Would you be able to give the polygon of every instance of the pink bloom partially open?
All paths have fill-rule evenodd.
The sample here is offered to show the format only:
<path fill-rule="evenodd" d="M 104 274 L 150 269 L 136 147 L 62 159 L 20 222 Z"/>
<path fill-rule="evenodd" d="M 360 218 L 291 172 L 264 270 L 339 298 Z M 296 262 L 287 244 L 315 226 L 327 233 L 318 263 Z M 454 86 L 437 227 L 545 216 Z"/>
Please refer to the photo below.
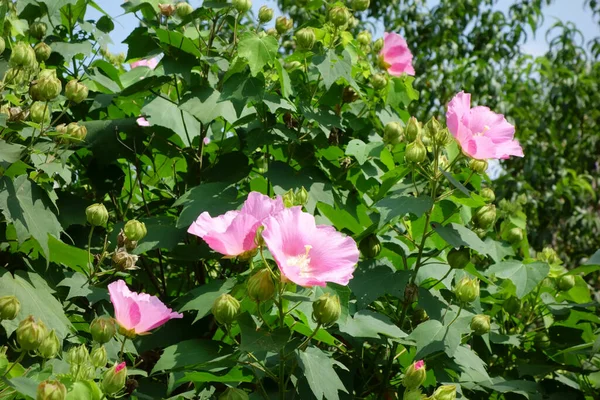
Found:
<path fill-rule="evenodd" d="M 125 362 L 121 362 L 121 363 L 115 366 L 115 373 L 117 373 L 124 369 L 126 367 L 126 363 Z"/>
<path fill-rule="evenodd" d="M 475 159 L 506 159 L 512 156 L 523 157 L 523 151 L 518 141 L 514 140 L 515 128 L 500 114 L 496 114 L 487 107 L 479 106 L 471 108 L 471 95 L 461 91 L 450 101 L 446 115 L 448 129 L 459 143 L 464 153 Z"/>
<path fill-rule="evenodd" d="M 409 48 L 405 39 L 401 36 L 395 33 L 384 33 L 384 45 L 379 54 L 381 65 L 386 68 L 389 74 L 395 76 L 399 76 L 405 73 L 409 75 L 415 75 L 415 71 L 412 65 L 413 56 Z"/>
<path fill-rule="evenodd" d="M 289 280 L 301 286 L 307 287 L 314 286 L 325 286 L 329 282 L 347 285 L 353 275 L 354 267 L 359 259 L 359 252 L 355 241 L 351 238 L 343 235 L 330 226 L 316 225 L 315 218 L 310 214 L 301 211 L 301 207 L 293 207 L 284 210 L 276 215 L 269 217 L 264 224 L 263 239 L 277 263 L 283 276 Z"/>
<path fill-rule="evenodd" d="M 130 291 L 123 280 L 119 280 L 108 285 L 110 299 L 115 311 L 115 318 L 121 327 L 136 334 L 145 333 L 162 325 L 172 318 L 183 318 L 182 314 L 174 312 L 163 304 L 157 297 L 144 293 L 138 293 Z"/>
<path fill-rule="evenodd" d="M 130 63 L 131 68 L 134 68 L 143 66 L 147 67 L 151 69 L 155 69 L 157 67 L 159 60 L 155 57 L 156 58 L 146 59 L 142 59 L 132 63 Z"/>
<path fill-rule="evenodd" d="M 144 117 L 140 117 L 136 119 L 137 124 L 142 127 L 146 127 L 150 126 L 150 124 Z"/>
<path fill-rule="evenodd" d="M 214 250 L 227 256 L 234 257 L 255 249 L 257 246 L 255 242 L 256 232 L 266 218 L 284 209 L 283 200 L 279 195 L 275 200 L 258 192 L 251 192 L 241 209 L 237 211 L 230 211 L 213 219 L 208 212 L 203 212 L 189 228 L 188 232 L 201 238 Z"/>
<path fill-rule="evenodd" d="M 423 360 L 419 360 L 415 362 L 414 365 L 415 370 L 418 370 L 424 367 L 425 365 L 424 361 Z"/>

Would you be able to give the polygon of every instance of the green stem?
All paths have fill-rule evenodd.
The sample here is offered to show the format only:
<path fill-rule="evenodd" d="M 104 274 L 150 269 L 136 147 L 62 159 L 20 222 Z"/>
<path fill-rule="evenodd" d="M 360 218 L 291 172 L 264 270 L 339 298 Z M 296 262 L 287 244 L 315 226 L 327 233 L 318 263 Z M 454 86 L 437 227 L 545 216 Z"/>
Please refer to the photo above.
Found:
<path fill-rule="evenodd" d="M 316 335 L 321 327 L 321 323 L 318 323 L 316 327 L 312 333 L 307 338 L 298 348 L 298 349 L 303 350 L 307 347 L 313 337 L 316 336 Z"/>
<path fill-rule="evenodd" d="M 92 224 L 88 238 L 87 248 L 88 258 L 89 271 L 90 271 L 89 279 L 89 283 L 91 283 L 93 277 L 95 272 L 95 269 L 92 261 L 91 254 L 91 243 L 94 230 L 95 226 L 93 225 Z"/>
<path fill-rule="evenodd" d="M 461 305 L 456 315 L 453 320 L 449 323 L 447 327 L 449 328 L 458 318 L 460 315 L 463 308 L 462 307 Z"/>
<path fill-rule="evenodd" d="M 283 348 L 279 352 L 279 396 L 280 400 L 285 400 L 285 354 Z M 279 298 L 277 303 L 279 312 L 279 319 L 280 327 L 284 327 L 284 320 L 285 316 L 283 306 L 283 295 L 285 284 L 281 283 L 280 282 Z"/>
<path fill-rule="evenodd" d="M 123 339 L 121 347 L 119 354 L 119 360 L 123 360 L 124 351 L 125 345 L 127 338 L 126 336 L 123 336 Z"/>

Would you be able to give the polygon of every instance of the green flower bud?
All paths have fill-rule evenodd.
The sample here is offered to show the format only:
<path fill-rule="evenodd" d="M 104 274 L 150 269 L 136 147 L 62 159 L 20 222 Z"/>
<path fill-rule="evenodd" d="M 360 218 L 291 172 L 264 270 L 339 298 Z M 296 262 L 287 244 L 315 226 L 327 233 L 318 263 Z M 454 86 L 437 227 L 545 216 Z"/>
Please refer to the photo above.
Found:
<path fill-rule="evenodd" d="M 518 298 L 511 296 L 504 301 L 502 306 L 503 308 L 508 314 L 515 315 L 521 310 L 521 306 L 522 306 L 521 302 Z"/>
<path fill-rule="evenodd" d="M 67 135 L 69 138 L 69 142 L 77 143 L 81 142 L 86 138 L 87 134 L 87 128 L 84 126 L 74 122 L 67 124 L 66 131 Z"/>
<path fill-rule="evenodd" d="M 36 60 L 36 56 L 33 48 L 26 43 L 22 42 L 18 42 L 15 46 L 13 46 L 11 55 L 9 61 L 9 65 L 13 67 L 29 68 L 33 68 L 37 64 Z"/>
<path fill-rule="evenodd" d="M 388 81 L 386 76 L 383 74 L 374 74 L 371 78 L 371 85 L 372 83 L 374 89 L 376 90 L 380 90 L 384 88 L 388 85 Z"/>
<path fill-rule="evenodd" d="M 275 292 L 275 286 L 272 278 L 271 273 L 268 268 L 262 268 L 251 276 L 248 280 L 247 285 L 247 291 L 248 295 L 253 301 L 258 302 L 262 302 L 268 300 L 272 298 Z"/>
<path fill-rule="evenodd" d="M 365 31 L 360 32 L 357 36 L 357 41 L 361 44 L 365 46 L 370 44 L 372 39 L 372 36 L 370 32 L 365 30 Z"/>
<path fill-rule="evenodd" d="M 6 44 L 4 38 L 0 37 L 0 54 L 4 53 L 6 46 Z"/>
<path fill-rule="evenodd" d="M 469 303 L 474 301 L 479 295 L 480 290 L 479 285 L 479 281 L 476 279 L 472 279 L 468 277 L 464 277 L 457 283 L 454 289 L 454 292 L 459 301 L 463 303 Z"/>
<path fill-rule="evenodd" d="M 112 257 L 112 262 L 116 270 L 124 272 L 125 271 L 139 269 L 136 265 L 139 256 L 128 253 L 125 249 L 120 249 L 114 253 Z"/>
<path fill-rule="evenodd" d="M 402 399 L 405 400 L 423 400 L 424 398 L 423 394 L 419 388 L 416 389 L 408 390 L 407 389 L 404 393 Z"/>
<path fill-rule="evenodd" d="M 416 308 L 414 312 L 412 317 L 413 323 L 417 325 L 429 319 L 429 317 L 427 313 L 424 309 L 420 308 Z"/>
<path fill-rule="evenodd" d="M 193 8 L 189 3 L 185 2 L 181 2 L 176 4 L 176 13 L 178 17 L 182 19 L 186 17 L 192 13 L 193 12 Z"/>
<path fill-rule="evenodd" d="M 175 11 L 175 6 L 172 4 L 165 4 L 159 3 L 158 5 L 160 13 L 164 16 L 168 18 L 168 17 L 172 16 Z"/>
<path fill-rule="evenodd" d="M 314 45 L 316 40 L 316 36 L 314 30 L 310 28 L 303 28 L 296 32 L 296 42 L 300 49 L 308 50 L 312 49 Z"/>
<path fill-rule="evenodd" d="M 5 353 L 6 349 L 7 348 L 3 348 L 0 352 L 0 375 L 4 375 L 9 365 L 9 361 Z"/>
<path fill-rule="evenodd" d="M 30 109 L 30 117 L 31 121 L 42 124 L 42 122 L 47 126 L 50 122 L 51 109 L 49 105 L 44 102 L 34 102 Z"/>
<path fill-rule="evenodd" d="M 41 343 L 37 351 L 40 356 L 45 359 L 51 359 L 57 356 L 61 350 L 62 344 L 56 334 L 54 330 L 51 330 L 46 336 Z"/>
<path fill-rule="evenodd" d="M 279 33 L 276 28 L 271 28 L 265 31 L 265 33 L 269 36 L 271 36 L 277 38 L 279 37 Z M 301 65 L 301 63 L 297 61 L 294 62 L 298 64 L 299 65 Z M 286 69 L 287 69 L 289 70 L 290 69 L 286 67 Z M 288 64 L 290 63 L 285 63 Z"/>
<path fill-rule="evenodd" d="M 41 40 L 46 34 L 47 30 L 47 26 L 45 23 L 41 22 L 35 22 L 29 26 L 29 31 L 31 35 L 31 36 L 39 40 Z"/>
<path fill-rule="evenodd" d="M 121 364 L 116 364 L 105 373 L 103 380 L 101 384 L 102 390 L 105 394 L 112 395 L 117 393 L 124 388 L 126 382 L 127 374 L 127 368 L 125 362 L 119 363 Z"/>
<path fill-rule="evenodd" d="M 425 124 L 424 129 L 424 134 L 428 136 L 430 139 L 435 140 L 438 135 L 438 132 L 443 129 L 442 128 L 441 124 L 437 120 L 435 117 L 431 117 L 429 121 Z"/>
<path fill-rule="evenodd" d="M 483 173 L 487 170 L 488 166 L 488 164 L 486 160 L 482 160 L 472 159 L 469 162 L 469 168 L 476 173 Z"/>
<path fill-rule="evenodd" d="M 553 248 L 549 247 L 545 247 L 542 251 L 537 253 L 536 258 L 540 261 L 546 262 L 547 263 L 551 265 L 555 264 L 559 264 L 562 262 L 561 261 L 556 252 Z"/>
<path fill-rule="evenodd" d="M 574 287 L 575 285 L 575 276 L 573 275 L 562 275 L 558 280 L 557 285 L 559 290 L 562 291 L 568 291 Z"/>
<path fill-rule="evenodd" d="M 333 295 L 329 293 L 325 293 L 314 302 L 313 303 L 313 319 L 319 324 L 327 326 L 332 324 L 338 320 L 341 313 L 341 309 L 340 300 L 338 295 Z"/>
<path fill-rule="evenodd" d="M 53 99 L 59 95 L 62 89 L 62 83 L 56 76 L 56 70 L 42 70 L 39 75 L 38 80 L 32 82 L 30 89 L 30 95 L 35 100 L 39 100 L 48 101 Z"/>
<path fill-rule="evenodd" d="M 21 321 L 16 331 L 17 342 L 23 350 L 31 351 L 37 349 L 47 335 L 47 330 L 45 326 L 41 321 L 37 322 L 34 317 L 31 315 Z"/>
<path fill-rule="evenodd" d="M 247 12 L 251 7 L 253 3 L 249 0 L 232 0 L 232 4 L 237 11 L 241 14 L 243 14 Z"/>
<path fill-rule="evenodd" d="M 90 356 L 92 365 L 97 368 L 104 367 L 105 367 L 108 361 L 106 348 L 104 346 L 100 345 L 101 346 L 96 346 L 92 351 L 91 355 Z"/>
<path fill-rule="evenodd" d="M 295 197 L 295 204 L 298 205 L 304 205 L 306 204 L 308 200 L 309 194 L 305 187 L 303 186 L 296 192 Z"/>
<path fill-rule="evenodd" d="M 466 267 L 470 261 L 470 249 L 464 247 L 457 248 L 459 249 L 454 248 L 450 250 L 447 256 L 447 261 L 450 266 L 454 269 L 462 269 Z"/>
<path fill-rule="evenodd" d="M 470 327 L 474 334 L 480 336 L 485 334 L 490 331 L 490 316 L 482 314 L 474 316 L 471 321 Z"/>
<path fill-rule="evenodd" d="M 147 232 L 146 228 L 144 223 L 136 220 L 129 220 L 124 227 L 124 234 L 129 240 L 138 241 L 142 239 L 146 236 Z"/>
<path fill-rule="evenodd" d="M 416 141 L 410 143 L 406 146 L 405 155 L 405 160 L 408 162 L 420 163 L 427 159 L 427 151 L 424 145 L 418 138 Z"/>
<path fill-rule="evenodd" d="M 35 55 L 38 62 L 43 62 L 49 59 L 50 56 L 52 52 L 52 50 L 49 45 L 43 42 L 39 42 L 34 48 Z"/>
<path fill-rule="evenodd" d="M 408 390 L 413 390 L 417 388 L 422 385 L 426 378 L 426 369 L 423 361 L 419 360 L 411 364 L 406 370 L 403 378 L 402 383 Z"/>
<path fill-rule="evenodd" d="M 495 195 L 494 191 L 490 188 L 483 188 L 482 190 L 481 188 L 480 196 L 483 197 L 486 202 L 493 202 L 495 199 Z"/>
<path fill-rule="evenodd" d="M 507 234 L 507 238 L 508 242 L 513 243 L 513 244 L 521 242 L 524 238 L 524 233 L 522 229 L 517 227 L 514 227 L 509 230 Z"/>
<path fill-rule="evenodd" d="M 359 248 L 364 258 L 374 258 L 378 256 L 381 251 L 381 244 L 376 235 L 370 234 L 361 240 L 360 245 L 359 243 Z"/>
<path fill-rule="evenodd" d="M 228 325 L 232 323 L 237 317 L 240 311 L 240 302 L 229 294 L 222 294 L 214 302 L 211 310 L 215 318 L 219 324 L 224 324 Z"/>
<path fill-rule="evenodd" d="M 393 121 L 386 124 L 384 128 L 384 132 L 383 139 L 384 143 L 392 145 L 398 144 L 402 141 L 404 133 L 404 127 L 398 122 Z"/>
<path fill-rule="evenodd" d="M 36 400 L 65 400 L 67 395 L 67 389 L 60 381 L 56 380 L 45 380 L 38 385 L 37 390 Z"/>
<path fill-rule="evenodd" d="M 534 343 L 538 348 L 543 349 L 547 348 L 549 347 L 551 343 L 550 339 L 546 333 L 542 331 L 539 332 L 538 331 L 534 338 Z"/>
<path fill-rule="evenodd" d="M 86 86 L 82 84 L 77 80 L 72 80 L 67 83 L 65 90 L 65 96 L 70 100 L 75 103 L 80 103 L 85 100 L 88 96 L 89 90 Z M 178 3 L 181 4 L 188 4 L 186 3 Z"/>
<path fill-rule="evenodd" d="M 285 207 L 288 208 L 293 207 L 295 204 L 295 194 L 293 190 L 291 189 L 290 188 L 283 196 L 283 202 Z"/>
<path fill-rule="evenodd" d="M 384 42 L 383 38 L 380 38 L 376 40 L 373 45 L 373 50 L 377 53 L 378 53 L 382 50 L 384 43 Z"/>
<path fill-rule="evenodd" d="M 484 230 L 490 228 L 494 224 L 496 217 L 496 208 L 492 203 L 487 205 L 483 206 L 476 211 L 472 218 L 473 222 L 475 226 Z"/>
<path fill-rule="evenodd" d="M 21 304 L 16 296 L 8 295 L 10 296 L 6 296 L 0 297 L 0 320 L 11 320 L 15 319 L 19 312 L 21 307 Z"/>
<path fill-rule="evenodd" d="M 96 203 L 91 205 L 86 208 L 86 217 L 88 222 L 93 226 L 104 226 L 107 224 L 109 216 L 108 212 L 106 208 L 102 203 Z"/>
<path fill-rule="evenodd" d="M 21 68 L 9 68 L 6 72 L 3 79 L 4 79 L 5 84 L 15 84 L 17 85 L 25 83 L 26 79 L 26 75 L 25 71 Z M 8 106 L 2 106 L 6 108 L 6 112 L 2 111 L 8 115 Z"/>
<path fill-rule="evenodd" d="M 302 65 L 300 62 L 295 60 L 295 61 L 288 62 L 284 63 L 284 67 L 287 71 L 291 72 L 300 68 Z"/>
<path fill-rule="evenodd" d="M 330 9 L 328 16 L 330 21 L 333 25 L 337 27 L 341 27 L 347 24 L 350 18 L 350 14 L 347 8 L 343 6 L 337 6 Z"/>
<path fill-rule="evenodd" d="M 364 11 L 368 9 L 370 4 L 370 0 L 353 0 L 351 4 L 352 4 L 352 9 L 356 11 Z"/>
<path fill-rule="evenodd" d="M 259 22 L 264 24 L 265 23 L 270 22 L 273 18 L 274 14 L 274 10 L 264 5 L 260 7 L 258 15 L 259 18 Z"/>
<path fill-rule="evenodd" d="M 293 26 L 293 20 L 282 16 L 281 16 L 276 19 L 275 28 L 277 32 L 278 33 L 282 35 L 289 31 Z M 266 32 L 269 34 L 269 31 Z"/>
<path fill-rule="evenodd" d="M 456 386 L 454 385 L 443 385 L 439 387 L 438 387 L 430 398 L 432 400 L 455 400 L 456 398 Z"/>
<path fill-rule="evenodd" d="M 249 398 L 245 391 L 235 388 L 228 387 L 218 398 L 220 400 L 248 400 Z"/>
<path fill-rule="evenodd" d="M 67 358 L 68 362 L 72 365 L 79 366 L 89 364 L 91 360 L 89 352 L 86 346 L 82 344 L 78 346 L 73 347 L 69 350 L 67 354 Z"/>
<path fill-rule="evenodd" d="M 116 328 L 115 323 L 113 318 L 105 316 L 101 316 L 94 319 L 90 325 L 90 332 L 94 341 L 101 344 L 108 343 L 114 336 L 116 332 Z"/>
<path fill-rule="evenodd" d="M 408 122 L 406 128 L 406 137 L 409 142 L 413 142 L 414 141 L 420 136 L 421 132 L 421 128 L 420 124 L 416 118 L 415 117 L 411 117 Z"/>
<path fill-rule="evenodd" d="M 342 96 L 342 101 L 345 103 L 351 103 L 357 100 L 359 97 L 358 93 L 357 93 L 352 87 L 348 86 L 344 88 Z"/>
<path fill-rule="evenodd" d="M 436 136 L 435 139 L 438 145 L 443 146 L 444 146 L 448 145 L 451 141 L 452 136 L 447 128 L 443 128 L 438 131 Z"/>

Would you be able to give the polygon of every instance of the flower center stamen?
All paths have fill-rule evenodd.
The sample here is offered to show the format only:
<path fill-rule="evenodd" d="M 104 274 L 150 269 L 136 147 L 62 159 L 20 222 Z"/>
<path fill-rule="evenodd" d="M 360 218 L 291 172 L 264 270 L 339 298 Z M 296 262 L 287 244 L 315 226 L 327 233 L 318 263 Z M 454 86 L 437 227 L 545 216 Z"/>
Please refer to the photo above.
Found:
<path fill-rule="evenodd" d="M 297 266 L 300 270 L 300 276 L 305 277 L 310 275 L 311 273 L 309 252 L 313 246 L 310 245 L 305 245 L 305 253 L 295 256 L 287 258 L 287 266 Z"/>

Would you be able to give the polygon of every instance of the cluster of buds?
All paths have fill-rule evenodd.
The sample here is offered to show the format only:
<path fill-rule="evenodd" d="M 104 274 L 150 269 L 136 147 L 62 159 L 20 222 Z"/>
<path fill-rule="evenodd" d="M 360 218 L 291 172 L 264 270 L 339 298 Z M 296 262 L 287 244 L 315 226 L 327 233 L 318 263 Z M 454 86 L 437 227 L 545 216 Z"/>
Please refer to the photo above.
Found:
<path fill-rule="evenodd" d="M 479 281 L 468 277 L 464 277 L 457 283 L 454 289 L 454 292 L 458 300 L 462 303 L 470 303 L 479 297 L 480 288 Z"/>
<path fill-rule="evenodd" d="M 29 92 L 31 96 L 34 100 L 48 101 L 52 100 L 58 96 L 62 90 L 62 83 L 57 77 L 56 70 L 45 69 L 40 72 L 38 79 L 33 81 L 31 84 Z"/>
<path fill-rule="evenodd" d="M 70 365 L 70 373 L 73 379 L 77 381 L 83 381 L 91 379 L 95 377 L 95 371 L 96 367 L 92 364 L 92 359 L 86 345 L 82 344 L 71 348 L 67 354 L 67 360 Z"/>
<path fill-rule="evenodd" d="M 120 362 L 122 363 L 116 364 L 107 371 L 104 376 L 101 385 L 103 393 L 112 396 L 116 394 L 124 388 L 126 383 L 127 375 L 127 368 L 125 362 Z"/>
<path fill-rule="evenodd" d="M 107 47 L 102 47 L 100 50 L 100 54 L 110 63 L 116 66 L 118 66 L 122 65 L 126 58 L 124 53 L 114 54 L 108 51 Z"/>
<path fill-rule="evenodd" d="M 451 136 L 448 129 L 443 127 L 435 117 L 432 117 L 425 125 L 423 129 L 424 133 L 424 136 L 428 142 L 434 143 L 438 146 L 443 147 L 450 143 L 451 139 Z"/>
<path fill-rule="evenodd" d="M 365 53 L 369 53 L 371 50 L 372 35 L 370 31 L 364 30 L 359 33 L 356 38 L 361 47 L 361 48 Z"/>
<path fill-rule="evenodd" d="M 148 232 L 144 223 L 136 220 L 129 220 L 119 234 L 117 240 L 117 248 L 112 257 L 113 264 L 116 270 L 123 271 L 134 270 L 138 268 L 136 265 L 138 259 L 137 255 L 128 253 L 137 247 L 139 241 L 145 237 Z"/>
<path fill-rule="evenodd" d="M 74 143 L 80 143 L 84 141 L 87 135 L 87 129 L 86 127 L 75 122 L 72 122 L 67 125 L 63 124 L 56 126 L 56 139 L 61 143 L 67 144 Z"/>
<path fill-rule="evenodd" d="M 301 206 L 305 205 L 308 200 L 308 192 L 303 186 L 295 192 L 291 189 L 283 195 L 283 200 L 285 207 Z"/>
<path fill-rule="evenodd" d="M 545 247 L 542 251 L 537 253 L 535 258 L 539 261 L 545 262 L 549 264 L 550 265 L 557 265 L 562 264 L 562 262 L 554 249 L 550 247 Z"/>
<path fill-rule="evenodd" d="M 331 325 L 338 320 L 341 314 L 341 306 L 339 296 L 335 294 L 325 293 L 313 302 L 313 312 L 312 317 L 314 321 L 321 325 L 326 326 Z"/>
<path fill-rule="evenodd" d="M 219 296 L 214 302 L 211 309 L 212 313 L 218 323 L 224 325 L 229 325 L 235 321 L 240 313 L 240 309 L 241 305 L 239 301 L 232 296 L 226 293 Z"/>
<path fill-rule="evenodd" d="M 359 244 L 359 248 L 362 255 L 366 258 L 374 258 L 378 256 L 381 251 L 381 244 L 379 240 L 375 234 L 370 234 L 361 240 Z"/>
<path fill-rule="evenodd" d="M 37 62 L 43 62 L 47 61 L 50 57 L 52 50 L 49 45 L 43 42 L 39 42 L 34 48 L 34 52 L 36 57 Z"/>
<path fill-rule="evenodd" d="M 272 298 L 275 292 L 275 285 L 273 280 L 271 271 L 267 268 L 261 268 L 248 279 L 246 289 L 250 299 L 258 303 L 266 301 Z"/>

